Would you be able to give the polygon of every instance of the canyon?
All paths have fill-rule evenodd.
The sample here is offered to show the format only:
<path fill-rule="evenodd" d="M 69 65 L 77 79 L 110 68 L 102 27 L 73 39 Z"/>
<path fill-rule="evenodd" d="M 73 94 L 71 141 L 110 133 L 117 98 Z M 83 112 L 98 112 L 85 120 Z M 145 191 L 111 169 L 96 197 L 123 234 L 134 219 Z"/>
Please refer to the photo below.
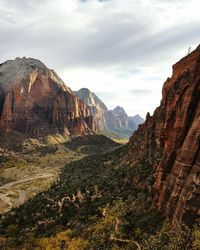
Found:
<path fill-rule="evenodd" d="M 1 219 L 0 232 L 6 245 L 16 246 L 16 242 L 23 249 L 28 249 L 33 246 L 42 247 L 47 244 L 54 245 L 54 239 L 59 246 L 70 250 L 68 243 L 81 242 L 82 249 L 133 249 L 137 248 L 148 249 L 198 249 L 198 243 L 200 212 L 200 46 L 172 66 L 172 76 L 168 78 L 163 85 L 161 102 L 152 115 L 147 113 L 145 122 L 140 124 L 140 117 L 128 117 L 124 109 L 118 106 L 113 110 L 109 110 L 103 102 L 93 93 L 85 88 L 75 92 L 65 86 L 55 72 L 47 69 L 43 64 L 38 67 L 41 62 L 31 59 L 16 59 L 17 63 L 12 61 L 0 66 L 1 119 L 0 128 L 2 137 L 15 131 L 34 137 L 38 145 L 27 152 L 26 147 L 23 156 L 29 169 L 33 168 L 32 156 L 36 154 L 36 158 L 45 157 L 45 161 L 34 173 L 37 181 L 48 176 L 52 177 L 52 170 L 57 166 L 56 178 L 43 189 L 29 199 L 24 199 L 24 186 L 16 191 L 12 190 L 7 197 L 3 191 L 15 184 L 21 184 L 20 180 L 13 180 L 10 184 L 6 183 L 5 177 L 2 181 L 5 189 L 1 190 L 1 196 L 9 205 Z M 136 130 L 125 145 L 118 144 L 101 134 L 107 129 L 114 131 L 119 128 Z M 54 144 L 41 144 L 41 136 L 51 135 Z M 9 151 L 3 151 L 5 156 L 2 164 L 3 168 L 9 160 Z M 14 201 L 17 207 L 8 212 L 13 206 L 9 203 L 17 193 L 19 199 Z M 14 63 L 14 72 L 11 78 L 6 66 Z M 46 173 L 38 174 L 48 163 L 52 165 Z M 24 80 L 24 73 L 18 75 L 19 79 L 15 77 L 17 70 L 28 72 Z M 22 184 L 31 180 L 31 175 L 25 176 Z M 28 234 L 33 241 L 23 243 Z M 37 64 L 32 72 L 32 60 Z M 14 154 L 12 163 L 18 158 Z M 19 159 L 23 155 L 18 150 Z M 60 138 L 55 140 L 56 133 Z"/>

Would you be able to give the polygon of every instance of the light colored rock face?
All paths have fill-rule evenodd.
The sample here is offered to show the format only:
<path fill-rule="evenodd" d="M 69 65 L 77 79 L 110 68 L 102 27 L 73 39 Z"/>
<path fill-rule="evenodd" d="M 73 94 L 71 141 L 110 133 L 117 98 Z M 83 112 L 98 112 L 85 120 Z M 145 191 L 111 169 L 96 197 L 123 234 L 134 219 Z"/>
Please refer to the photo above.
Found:
<path fill-rule="evenodd" d="M 116 118 L 118 124 L 117 124 L 121 129 L 121 127 L 128 128 L 129 124 L 128 123 L 128 116 L 123 108 L 119 106 L 118 106 L 113 110 L 111 111 Z"/>
<path fill-rule="evenodd" d="M 96 95 L 86 88 L 83 88 L 78 91 L 73 92 L 87 105 L 87 106 L 94 119 L 94 123 L 97 131 L 101 132 L 110 131 L 114 133 L 117 131 L 117 132 L 121 138 L 129 138 L 133 131 L 137 130 L 137 125 L 134 121 L 135 118 L 129 117 L 128 116 L 123 108 L 118 106 L 114 109 L 112 110 L 108 110 L 106 106 Z"/>
<path fill-rule="evenodd" d="M 130 116 L 129 118 L 127 114 L 125 111 L 122 107 L 118 106 L 115 109 L 111 110 L 106 113 L 106 126 L 110 129 L 112 130 L 117 129 L 130 129 L 130 133 L 136 130 L 137 126 L 134 121 Z"/>
<path fill-rule="evenodd" d="M 155 111 L 153 116 L 148 115 L 145 123 L 139 126 L 138 131 L 134 133 L 129 143 L 129 154 L 136 162 L 142 158 L 147 159 L 155 170 L 155 184 L 153 190 L 154 199 L 157 204 L 164 212 L 167 218 L 172 221 L 183 220 L 188 223 L 191 223 L 200 216 L 200 46 L 195 51 L 181 60 L 173 66 L 173 75 L 164 83 L 161 104 Z"/>
<path fill-rule="evenodd" d="M 91 115 L 92 115 L 94 120 L 94 124 L 96 128 L 96 130 L 101 131 L 103 131 L 105 128 L 106 127 L 105 114 L 108 110 L 105 104 L 93 93 L 88 89 L 87 88 L 83 88 L 78 91 L 75 91 L 75 93 L 87 106 L 90 111 Z"/>
<path fill-rule="evenodd" d="M 14 60 L 10 60 L 0 65 L 0 86 L 5 90 L 3 91 L 8 91 L 12 88 L 13 88 L 24 80 L 27 81 L 27 79 L 29 79 L 29 83 L 27 85 L 27 82 L 21 85 L 24 87 L 24 93 L 29 93 L 31 88 L 32 82 L 33 84 L 36 79 L 37 75 L 42 75 L 50 78 L 62 88 L 67 91 L 72 92 L 63 82 L 59 77 L 53 70 L 49 70 L 43 63 L 36 59 L 22 57 L 24 58 L 17 58 Z"/>
<path fill-rule="evenodd" d="M 54 71 L 48 69 L 44 64 L 37 60 L 30 58 L 16 58 L 15 60 L 6 62 L 0 65 L 0 131 L 13 131 L 15 130 L 24 134 L 37 136 L 53 132 L 58 132 L 65 135 L 69 135 L 90 133 L 93 128 L 92 118 L 85 104 L 75 96 L 71 90 L 66 86 Z"/>

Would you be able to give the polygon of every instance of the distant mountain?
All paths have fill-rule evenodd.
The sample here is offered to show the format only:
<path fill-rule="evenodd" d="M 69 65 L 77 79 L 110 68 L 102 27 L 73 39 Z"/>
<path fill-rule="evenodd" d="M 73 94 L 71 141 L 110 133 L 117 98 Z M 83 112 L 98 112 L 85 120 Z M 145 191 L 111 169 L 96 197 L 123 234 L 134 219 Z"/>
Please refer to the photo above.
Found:
<path fill-rule="evenodd" d="M 93 93 L 90 90 L 86 88 L 83 88 L 78 91 L 74 91 L 75 95 L 79 97 L 87 106 L 90 111 L 90 112 L 94 119 L 94 123 L 96 127 L 97 130 L 101 131 L 105 129 L 106 127 L 105 115 L 108 111 L 108 109 L 104 103 Z"/>
<path fill-rule="evenodd" d="M 133 121 L 133 124 L 137 126 L 136 128 L 138 128 L 139 125 L 143 123 L 144 123 L 145 120 L 139 115 L 137 113 L 137 115 L 129 117 L 129 123 L 131 124 Z M 130 124 L 129 126 L 131 126 Z"/>
<path fill-rule="evenodd" d="M 136 129 L 137 129 L 138 125 L 144 121 L 139 115 L 135 116 L 137 118 L 131 117 L 130 116 L 129 118 L 123 107 L 118 106 L 112 110 L 108 110 L 107 106 L 92 92 L 88 89 L 87 88 L 83 88 L 78 91 L 74 91 L 75 94 L 83 101 L 84 101 L 93 117 L 95 126 L 98 131 L 113 139 L 114 138 L 121 138 L 119 139 L 127 138 L 127 140 Z"/>
<path fill-rule="evenodd" d="M 119 128 L 124 127 L 124 128 L 128 128 L 128 116 L 123 108 L 119 106 L 118 105 L 115 109 L 111 110 L 110 111 L 107 115 L 107 127 L 111 129 Z"/>
<path fill-rule="evenodd" d="M 54 71 L 49 69 L 40 61 L 32 58 L 27 58 L 17 58 L 14 60 L 10 60 L 0 65 L 0 132 L 16 131 L 26 135 L 34 136 L 38 136 L 51 133 L 59 133 L 65 135 L 79 135 L 91 133 L 93 129 L 93 124 L 92 117 L 85 103 L 74 95 L 70 88 L 68 88 Z"/>
<path fill-rule="evenodd" d="M 114 109 L 109 111 L 105 104 L 93 93 L 89 90 L 84 88 L 74 92 L 68 87 L 64 83 L 54 71 L 47 68 L 41 61 L 31 58 L 27 58 L 23 57 L 10 60 L 0 64 L 0 132 L 13 132 L 15 131 L 27 136 L 36 137 L 54 133 L 58 133 L 69 136 L 74 135 L 80 135 L 93 133 L 93 131 L 104 132 L 108 135 L 111 133 L 113 139 L 113 133 L 120 138 L 128 138 L 137 127 L 137 122 L 132 118 L 128 117 L 124 109 L 118 106 Z"/>

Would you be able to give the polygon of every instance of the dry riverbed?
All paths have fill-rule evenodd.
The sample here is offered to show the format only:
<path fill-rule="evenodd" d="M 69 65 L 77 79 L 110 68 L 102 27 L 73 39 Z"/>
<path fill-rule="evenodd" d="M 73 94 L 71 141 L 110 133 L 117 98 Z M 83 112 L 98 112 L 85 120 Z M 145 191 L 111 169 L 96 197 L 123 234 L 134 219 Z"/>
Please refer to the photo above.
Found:
<path fill-rule="evenodd" d="M 38 193 L 47 190 L 53 183 L 57 181 L 61 168 L 67 163 L 71 161 L 79 159 L 85 156 L 79 153 L 71 151 L 63 147 L 58 147 L 55 152 L 42 154 L 40 152 L 25 154 L 12 154 L 9 160 L 0 164 L 1 171 L 0 174 L 0 214 L 2 214 L 10 211 L 13 207 L 17 207 Z"/>

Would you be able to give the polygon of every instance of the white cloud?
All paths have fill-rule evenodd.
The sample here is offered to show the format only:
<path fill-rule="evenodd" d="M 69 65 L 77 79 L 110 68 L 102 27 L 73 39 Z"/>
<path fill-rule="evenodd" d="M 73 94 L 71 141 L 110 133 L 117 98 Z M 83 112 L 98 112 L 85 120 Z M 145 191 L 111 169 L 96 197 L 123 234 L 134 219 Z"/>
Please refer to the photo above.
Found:
<path fill-rule="evenodd" d="M 160 102 L 162 85 L 167 76 L 171 76 L 171 65 L 186 54 L 189 46 L 196 47 L 200 40 L 199 0 L 188 1 L 184 0 L 175 1 L 171 0 L 109 0 L 105 1 L 93 0 L 0 0 L 0 57 L 2 61 L 20 56 L 24 56 L 38 58 L 51 68 L 55 69 L 71 88 L 75 90 L 82 87 L 87 87 L 98 94 L 110 109 L 118 105 L 124 106 L 129 114 L 139 113 L 144 116 L 147 111 L 152 112 Z"/>

